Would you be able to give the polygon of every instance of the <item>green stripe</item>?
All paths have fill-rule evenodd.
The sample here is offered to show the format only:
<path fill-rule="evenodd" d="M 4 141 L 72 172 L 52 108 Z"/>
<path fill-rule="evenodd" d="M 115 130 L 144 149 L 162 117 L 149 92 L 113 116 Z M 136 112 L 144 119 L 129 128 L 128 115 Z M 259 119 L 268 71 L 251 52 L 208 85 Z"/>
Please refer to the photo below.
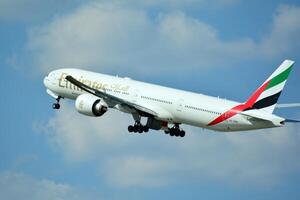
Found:
<path fill-rule="evenodd" d="M 265 91 L 283 82 L 288 78 L 289 74 L 291 71 L 293 65 L 290 66 L 290 67 L 278 75 L 272 79 L 271 80 L 269 84 L 267 86 L 264 91 Z"/>

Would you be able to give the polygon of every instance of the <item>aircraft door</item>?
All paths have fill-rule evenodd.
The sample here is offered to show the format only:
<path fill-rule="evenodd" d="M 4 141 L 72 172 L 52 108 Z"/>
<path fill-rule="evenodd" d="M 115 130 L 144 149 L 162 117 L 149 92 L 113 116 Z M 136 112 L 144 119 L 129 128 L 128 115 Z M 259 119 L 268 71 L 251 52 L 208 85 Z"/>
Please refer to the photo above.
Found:
<path fill-rule="evenodd" d="M 132 97 L 133 102 L 136 103 L 138 99 L 139 95 L 139 90 L 138 89 L 134 89 Z"/>
<path fill-rule="evenodd" d="M 182 112 L 184 104 L 184 100 L 183 99 L 179 99 L 177 103 L 177 108 L 175 109 L 179 112 Z"/>
<path fill-rule="evenodd" d="M 226 129 L 229 130 L 230 130 L 229 121 L 228 117 L 229 113 L 226 112 L 223 116 L 224 120 L 223 122 Z"/>

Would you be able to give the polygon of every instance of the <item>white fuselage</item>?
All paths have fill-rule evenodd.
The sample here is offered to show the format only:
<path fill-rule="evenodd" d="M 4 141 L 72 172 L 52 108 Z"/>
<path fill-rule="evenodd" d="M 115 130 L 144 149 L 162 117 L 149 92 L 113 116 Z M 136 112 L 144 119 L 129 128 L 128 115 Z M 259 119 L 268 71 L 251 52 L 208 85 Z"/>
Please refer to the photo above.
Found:
<path fill-rule="evenodd" d="M 250 120 L 250 118 L 241 114 L 237 114 L 232 117 L 212 126 L 207 125 L 219 116 L 241 103 L 223 99 L 185 91 L 174 89 L 153 84 L 146 83 L 129 79 L 106 75 L 78 69 L 61 69 L 51 72 L 44 80 L 44 85 L 56 95 L 71 99 L 75 99 L 85 92 L 69 82 L 64 78 L 69 74 L 81 82 L 93 88 L 104 91 L 119 98 L 144 106 L 160 114 L 155 117 L 159 120 L 174 124 L 174 123 L 185 124 L 220 131 L 239 131 L 274 127 L 281 126 L 280 121 L 284 120 L 283 118 L 257 110 L 251 112 L 260 112 L 256 114 L 262 115 L 271 119 L 275 123 L 270 123 L 270 121 Z M 113 107 L 123 111 L 119 106 Z"/>

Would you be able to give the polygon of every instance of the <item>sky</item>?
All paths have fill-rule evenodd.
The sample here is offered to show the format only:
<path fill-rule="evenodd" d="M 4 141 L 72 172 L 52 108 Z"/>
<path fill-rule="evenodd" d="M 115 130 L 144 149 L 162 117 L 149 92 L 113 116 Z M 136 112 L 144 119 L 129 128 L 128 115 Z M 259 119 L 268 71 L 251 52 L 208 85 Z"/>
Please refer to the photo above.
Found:
<path fill-rule="evenodd" d="M 73 199 L 77 200 L 126 199 L 196 199 L 300 199 L 300 125 L 290 124 L 283 128 L 233 133 L 219 133 L 189 126 L 183 126 L 187 133 L 185 138 L 170 137 L 161 132 L 151 131 L 147 134 L 129 134 L 126 127 L 134 122 L 130 115 L 111 110 L 98 119 L 80 115 L 75 109 L 73 100 L 61 100 L 62 108 L 55 112 L 51 107 L 54 100 L 47 93 L 42 81 L 44 76 L 52 70 L 63 67 L 76 67 L 113 75 L 117 75 L 166 86 L 243 102 L 280 64 L 285 59 L 291 59 L 296 62 L 279 102 L 284 103 L 300 102 L 300 54 L 300 0 L 251 1 L 237 0 L 164 0 L 97 0 L 93 1 L 73 0 L 58 1 L 22 0 L 0 0 L 0 84 L 2 109 L 0 139 L 0 199 L 18 200 L 22 199 L 41 200 Z M 274 114 L 293 119 L 300 119 L 300 109 L 277 109 Z"/>

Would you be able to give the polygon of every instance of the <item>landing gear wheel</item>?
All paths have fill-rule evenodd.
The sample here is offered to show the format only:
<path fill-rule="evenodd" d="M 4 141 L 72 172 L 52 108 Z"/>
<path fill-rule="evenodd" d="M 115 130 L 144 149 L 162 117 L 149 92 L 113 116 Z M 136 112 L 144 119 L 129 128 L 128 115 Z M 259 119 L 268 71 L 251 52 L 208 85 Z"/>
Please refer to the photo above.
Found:
<path fill-rule="evenodd" d="M 143 133 L 143 127 L 141 126 L 138 127 L 138 132 L 141 133 Z"/>
<path fill-rule="evenodd" d="M 169 128 L 166 130 L 165 131 L 166 134 L 170 134 L 170 136 L 183 137 L 185 136 L 185 131 L 181 129 L 180 128 L 179 124 L 175 124 L 172 128 Z"/>
<path fill-rule="evenodd" d="M 134 133 L 138 132 L 138 128 L 135 124 L 135 126 L 133 126 L 133 131 Z"/>
<path fill-rule="evenodd" d="M 128 132 L 132 133 L 134 131 L 134 127 L 131 125 L 129 126 L 128 127 Z"/>
<path fill-rule="evenodd" d="M 140 133 L 140 134 L 144 132 L 146 133 L 149 132 L 149 128 L 150 130 L 149 126 L 145 125 L 144 126 L 141 122 L 141 115 L 140 117 L 139 113 L 133 113 L 133 117 L 135 121 L 134 125 L 130 126 L 128 126 L 128 131 L 131 132 Z"/>
<path fill-rule="evenodd" d="M 185 135 L 185 131 L 181 130 L 180 133 L 180 137 L 184 137 Z"/>
<path fill-rule="evenodd" d="M 175 134 L 173 130 L 170 131 L 170 136 L 174 136 Z"/>
<path fill-rule="evenodd" d="M 149 127 L 147 126 L 143 126 L 143 130 L 146 134 L 149 130 Z"/>
<path fill-rule="evenodd" d="M 175 129 L 174 132 L 175 132 L 175 136 L 178 137 L 180 134 L 180 130 L 179 129 Z"/>
<path fill-rule="evenodd" d="M 58 103 L 54 103 L 52 106 L 53 109 L 60 109 L 60 104 Z"/>

